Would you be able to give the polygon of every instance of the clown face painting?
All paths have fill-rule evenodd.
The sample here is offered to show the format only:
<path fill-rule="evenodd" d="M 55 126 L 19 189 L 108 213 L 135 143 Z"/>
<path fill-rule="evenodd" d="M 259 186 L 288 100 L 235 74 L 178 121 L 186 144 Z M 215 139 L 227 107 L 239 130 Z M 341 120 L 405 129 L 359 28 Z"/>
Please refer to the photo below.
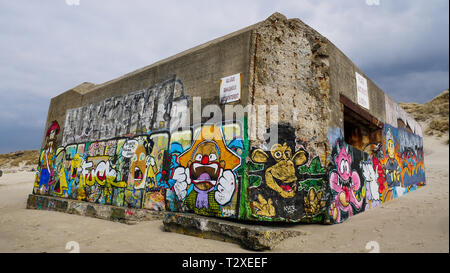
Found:
<path fill-rule="evenodd" d="M 171 179 L 175 179 L 174 189 L 176 194 L 179 199 L 184 201 L 187 208 L 198 214 L 222 216 L 220 207 L 228 204 L 231 200 L 235 191 L 237 182 L 234 171 L 241 165 L 241 158 L 225 145 L 220 127 L 212 125 L 210 126 L 203 126 L 195 139 L 191 148 L 187 150 L 179 156 L 179 162 L 181 166 L 176 168 Z"/>

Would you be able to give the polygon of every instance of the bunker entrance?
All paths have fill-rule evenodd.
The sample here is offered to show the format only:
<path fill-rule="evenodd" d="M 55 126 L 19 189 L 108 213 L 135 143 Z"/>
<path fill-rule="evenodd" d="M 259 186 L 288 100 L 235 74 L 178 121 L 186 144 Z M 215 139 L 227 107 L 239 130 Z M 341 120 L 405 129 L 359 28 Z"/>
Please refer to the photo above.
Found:
<path fill-rule="evenodd" d="M 380 122 L 366 111 L 345 97 L 341 95 L 341 101 L 343 104 L 344 128 L 344 139 L 346 143 L 360 150 L 370 153 L 373 151 L 374 147 L 382 141 L 382 123 Z"/>

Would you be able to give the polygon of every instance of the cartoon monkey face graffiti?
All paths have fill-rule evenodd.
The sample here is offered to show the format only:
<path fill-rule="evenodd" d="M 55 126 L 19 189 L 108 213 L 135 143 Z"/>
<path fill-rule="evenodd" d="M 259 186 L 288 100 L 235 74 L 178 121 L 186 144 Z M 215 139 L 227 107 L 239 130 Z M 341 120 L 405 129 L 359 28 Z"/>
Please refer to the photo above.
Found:
<path fill-rule="evenodd" d="M 219 151 L 215 143 L 211 141 L 204 141 L 198 145 L 189 162 L 187 166 L 190 170 L 191 179 L 195 187 L 201 190 L 206 191 L 215 186 L 225 166 L 225 161 L 219 160 L 220 156 Z"/>
<path fill-rule="evenodd" d="M 265 172 L 265 181 L 268 187 L 277 192 L 284 198 L 290 198 L 294 197 L 297 191 L 297 180 L 295 167 L 304 164 L 307 160 L 307 156 L 305 150 L 300 150 L 293 155 L 291 149 L 285 142 L 283 145 L 279 144 L 273 145 L 270 151 L 270 157 L 267 153 L 260 149 L 256 149 L 252 154 L 252 160 L 257 163 L 267 163 L 271 157 L 275 162 L 275 164 L 267 168 Z"/>

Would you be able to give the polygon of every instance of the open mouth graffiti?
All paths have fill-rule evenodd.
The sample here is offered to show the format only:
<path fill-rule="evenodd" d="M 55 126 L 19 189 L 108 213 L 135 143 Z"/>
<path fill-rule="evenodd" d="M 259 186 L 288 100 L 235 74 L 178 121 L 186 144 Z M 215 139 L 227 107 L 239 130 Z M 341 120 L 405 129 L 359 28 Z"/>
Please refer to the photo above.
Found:
<path fill-rule="evenodd" d="M 196 184 L 198 188 L 203 188 L 203 190 L 207 190 L 215 185 L 220 174 L 221 168 L 219 164 L 215 162 L 208 164 L 202 164 L 198 162 L 191 163 L 190 173 L 191 171 L 191 178 L 194 184 Z M 202 186 L 199 185 L 202 184 Z"/>
<path fill-rule="evenodd" d="M 345 180 L 340 177 L 339 176 L 338 182 L 338 186 L 340 186 L 345 194 L 345 198 L 347 202 L 350 202 L 350 193 L 351 183 L 350 179 L 346 180 Z"/>
<path fill-rule="evenodd" d="M 143 178 L 143 173 L 139 167 L 135 167 L 134 174 L 134 181 L 137 182 L 141 182 Z"/>
<path fill-rule="evenodd" d="M 78 177 L 77 176 L 77 174 L 78 168 L 73 168 L 72 171 L 71 177 L 74 178 Z"/>
<path fill-rule="evenodd" d="M 283 180 L 278 179 L 276 178 L 272 175 L 273 180 L 274 180 L 279 187 L 284 191 L 289 193 L 292 192 L 296 191 L 297 185 L 295 182 L 296 182 L 296 179 L 291 179 L 291 180 L 287 182 Z"/>

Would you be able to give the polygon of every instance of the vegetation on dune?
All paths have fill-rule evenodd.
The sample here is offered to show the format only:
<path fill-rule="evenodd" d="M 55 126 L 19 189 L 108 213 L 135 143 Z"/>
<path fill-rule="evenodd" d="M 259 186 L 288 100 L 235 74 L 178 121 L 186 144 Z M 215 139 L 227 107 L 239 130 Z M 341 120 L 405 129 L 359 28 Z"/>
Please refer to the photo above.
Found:
<path fill-rule="evenodd" d="M 413 103 L 398 103 L 403 109 L 414 117 L 417 121 L 422 122 L 427 125 L 424 131 L 425 135 L 442 137 L 445 134 L 449 132 L 449 91 L 448 89 L 443 92 L 431 100 L 423 104 Z M 447 142 L 448 145 L 448 139 Z"/>
<path fill-rule="evenodd" d="M 22 165 L 27 169 L 35 168 L 37 165 L 39 158 L 39 150 L 27 150 L 25 151 L 18 151 L 5 154 L 0 154 L 0 169 L 9 168 L 19 167 Z"/>

